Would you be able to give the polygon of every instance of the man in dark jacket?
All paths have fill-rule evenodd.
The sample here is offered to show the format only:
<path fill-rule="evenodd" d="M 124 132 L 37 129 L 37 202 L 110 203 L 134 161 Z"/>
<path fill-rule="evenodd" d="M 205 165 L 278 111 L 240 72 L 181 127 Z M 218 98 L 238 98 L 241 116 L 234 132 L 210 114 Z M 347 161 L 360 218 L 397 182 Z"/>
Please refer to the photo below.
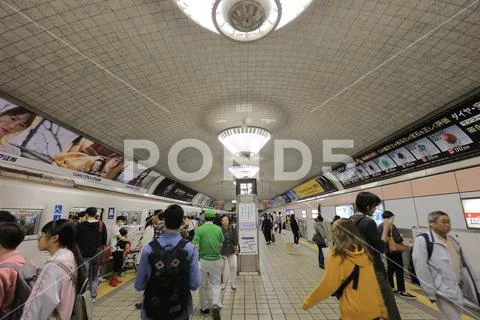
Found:
<path fill-rule="evenodd" d="M 388 282 L 384 265 L 382 261 L 381 254 L 385 252 L 387 247 L 387 242 L 388 236 L 393 224 L 392 221 L 385 221 L 383 225 L 383 232 L 380 236 L 377 230 L 377 226 L 374 220 L 370 218 L 376 210 L 376 207 L 381 203 L 381 199 L 373 193 L 367 192 L 360 192 L 356 198 L 355 205 L 357 213 L 350 218 L 356 225 L 358 230 L 366 244 L 372 257 L 375 271 L 385 304 L 388 310 L 390 320 L 396 320 L 401 319 L 392 290 Z"/>
<path fill-rule="evenodd" d="M 77 242 L 84 259 L 90 285 L 91 296 L 94 302 L 96 298 L 99 284 L 99 265 L 100 255 L 97 256 L 98 250 L 102 246 L 106 245 L 108 237 L 106 227 L 101 220 L 96 220 L 95 217 L 97 213 L 97 209 L 93 207 L 88 207 L 84 213 L 79 214 L 82 222 L 77 225 Z"/>

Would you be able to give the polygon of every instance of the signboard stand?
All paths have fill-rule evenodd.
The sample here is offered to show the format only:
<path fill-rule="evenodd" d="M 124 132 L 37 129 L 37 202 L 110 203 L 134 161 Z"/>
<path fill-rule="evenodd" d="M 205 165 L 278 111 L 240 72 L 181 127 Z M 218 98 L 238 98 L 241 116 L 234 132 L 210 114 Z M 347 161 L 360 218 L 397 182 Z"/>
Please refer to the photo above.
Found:
<path fill-rule="evenodd" d="M 237 207 L 237 226 L 240 251 L 238 258 L 238 271 L 239 275 L 260 275 L 259 254 L 259 240 L 258 219 L 256 189 L 256 179 L 242 179 L 237 181 Z"/>

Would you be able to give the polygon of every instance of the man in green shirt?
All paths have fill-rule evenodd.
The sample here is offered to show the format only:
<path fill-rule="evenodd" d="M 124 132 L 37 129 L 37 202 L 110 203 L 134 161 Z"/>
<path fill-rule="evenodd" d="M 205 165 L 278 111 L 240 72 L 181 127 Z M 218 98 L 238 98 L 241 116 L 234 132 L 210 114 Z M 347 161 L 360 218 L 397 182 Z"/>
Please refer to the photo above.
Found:
<path fill-rule="evenodd" d="M 220 227 L 214 224 L 213 221 L 215 214 L 214 210 L 207 209 L 204 215 L 206 222 L 195 231 L 195 235 L 192 241 L 196 246 L 199 252 L 200 260 L 200 268 L 202 276 L 202 281 L 200 289 L 200 296 L 201 312 L 204 316 L 209 313 L 210 288 L 211 286 L 211 298 L 213 310 L 212 313 L 214 320 L 220 320 L 221 296 L 221 277 L 222 267 L 221 250 L 224 239 L 223 233 Z"/>

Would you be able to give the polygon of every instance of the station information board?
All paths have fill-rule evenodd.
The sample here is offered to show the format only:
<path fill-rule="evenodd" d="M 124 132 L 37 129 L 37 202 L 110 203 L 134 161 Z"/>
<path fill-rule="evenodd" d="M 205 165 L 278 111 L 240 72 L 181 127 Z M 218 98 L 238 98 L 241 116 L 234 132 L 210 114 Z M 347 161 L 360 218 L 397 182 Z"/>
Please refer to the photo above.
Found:
<path fill-rule="evenodd" d="M 238 229 L 239 237 L 240 255 L 249 254 L 255 255 L 258 254 L 258 241 L 257 220 L 256 203 L 238 203 Z"/>

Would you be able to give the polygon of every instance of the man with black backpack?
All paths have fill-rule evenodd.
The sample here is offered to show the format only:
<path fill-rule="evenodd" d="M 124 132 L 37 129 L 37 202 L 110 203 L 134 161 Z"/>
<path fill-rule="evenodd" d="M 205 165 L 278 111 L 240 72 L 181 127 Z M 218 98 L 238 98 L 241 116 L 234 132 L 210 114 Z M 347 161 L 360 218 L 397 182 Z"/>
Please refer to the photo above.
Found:
<path fill-rule="evenodd" d="M 4 222 L 0 224 L 0 319 L 20 319 L 22 313 L 23 307 L 29 296 L 36 277 L 37 269 L 31 262 L 23 257 L 16 249 L 22 242 L 25 236 L 25 231 L 23 227 L 14 222 Z"/>
<path fill-rule="evenodd" d="M 383 298 L 388 311 L 390 320 L 399 320 L 401 318 L 392 289 L 388 281 L 385 267 L 382 261 L 381 255 L 387 250 L 387 240 L 393 225 L 392 221 L 385 221 L 383 225 L 383 232 L 381 235 L 378 233 L 377 226 L 374 220 L 370 218 L 376 210 L 376 207 L 381 204 L 381 199 L 373 193 L 367 192 L 361 192 L 356 196 L 355 207 L 357 211 L 350 219 L 354 222 L 366 245 L 372 257 L 376 276 L 378 281 Z"/>
<path fill-rule="evenodd" d="M 141 320 L 187 320 L 193 312 L 193 302 L 190 290 L 196 290 L 200 287 L 201 276 L 198 263 L 198 257 L 194 245 L 181 238 L 179 230 L 182 224 L 184 212 L 180 206 L 173 204 L 164 211 L 165 232 L 161 236 L 144 247 L 139 264 L 135 281 L 135 290 L 144 292 L 144 298 L 141 316 Z"/>

